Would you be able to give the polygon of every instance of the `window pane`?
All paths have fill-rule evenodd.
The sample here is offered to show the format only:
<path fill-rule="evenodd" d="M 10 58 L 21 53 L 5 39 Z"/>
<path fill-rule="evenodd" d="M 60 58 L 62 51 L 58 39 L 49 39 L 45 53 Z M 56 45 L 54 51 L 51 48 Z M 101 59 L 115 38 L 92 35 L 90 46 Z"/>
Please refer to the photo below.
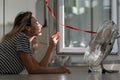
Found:
<path fill-rule="evenodd" d="M 85 30 L 94 31 L 96 31 L 99 26 L 101 26 L 104 21 L 107 20 L 111 19 L 111 7 L 110 0 L 63 0 L 63 5 L 61 5 L 61 0 L 58 2 L 60 3 L 59 7 L 62 6 L 63 6 L 65 7 L 62 7 L 61 11 L 63 11 L 62 15 L 58 16 L 60 17 L 64 16 L 62 20 L 64 21 L 63 24 L 77 28 L 81 29 L 80 30 L 80 31 L 69 29 L 70 28 L 61 29 L 59 30 L 63 30 L 62 33 L 63 31 L 62 41 L 61 39 L 60 43 L 61 41 L 60 46 L 62 42 L 63 44 L 62 48 L 65 49 L 65 48 L 68 49 L 75 48 L 73 49 L 80 48 L 84 49 L 88 44 L 93 34 L 92 34 L 85 32 Z M 74 51 L 73 50 L 71 51 L 76 52 L 78 51 Z M 69 49 L 68 52 L 70 51 Z M 62 22 L 61 20 L 60 22 Z M 79 50 L 78 52 L 80 52 Z"/>

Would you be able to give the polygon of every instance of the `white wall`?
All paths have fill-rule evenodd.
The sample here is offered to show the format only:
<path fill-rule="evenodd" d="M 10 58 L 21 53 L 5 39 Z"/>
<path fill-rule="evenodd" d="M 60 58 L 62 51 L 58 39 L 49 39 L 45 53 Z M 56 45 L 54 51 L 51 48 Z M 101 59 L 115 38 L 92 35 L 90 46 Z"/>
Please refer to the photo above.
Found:
<path fill-rule="evenodd" d="M 36 1 L 38 0 L 4 0 L 5 2 L 5 17 L 6 23 L 11 22 L 15 19 L 14 18 L 18 12 L 26 10 L 30 10 L 31 11 L 35 14 L 37 13 L 35 13 L 35 9 Z M 3 10 L 3 0 L 0 0 L 0 12 L 1 10 L 2 12 L 0 14 L 1 15 L 3 15 L 3 12 L 2 14 Z M 0 21 L 1 24 L 2 22 L 1 21 L 3 20 L 3 16 L 1 16 Z"/>

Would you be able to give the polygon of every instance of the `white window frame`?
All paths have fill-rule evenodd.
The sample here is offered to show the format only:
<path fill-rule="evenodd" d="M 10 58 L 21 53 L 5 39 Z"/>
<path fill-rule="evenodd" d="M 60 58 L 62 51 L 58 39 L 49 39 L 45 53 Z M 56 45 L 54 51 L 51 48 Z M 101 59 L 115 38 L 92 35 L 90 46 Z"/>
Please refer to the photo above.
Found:
<path fill-rule="evenodd" d="M 64 39 L 64 27 L 65 26 L 59 25 L 59 29 L 60 35 L 61 36 L 60 39 L 58 49 L 58 53 L 73 53 L 71 54 L 80 53 L 84 53 L 85 52 L 85 48 L 78 47 L 72 48 L 74 47 L 69 48 L 71 47 L 64 47 L 64 41 L 63 43 Z M 59 1 L 58 6 L 58 8 L 59 12 L 58 10 L 59 15 L 57 16 L 59 16 L 58 20 L 58 24 L 62 24 L 64 25 L 64 0 L 57 0 Z M 117 25 L 117 0 L 114 0 L 110 3 L 112 3 L 112 19 Z"/>

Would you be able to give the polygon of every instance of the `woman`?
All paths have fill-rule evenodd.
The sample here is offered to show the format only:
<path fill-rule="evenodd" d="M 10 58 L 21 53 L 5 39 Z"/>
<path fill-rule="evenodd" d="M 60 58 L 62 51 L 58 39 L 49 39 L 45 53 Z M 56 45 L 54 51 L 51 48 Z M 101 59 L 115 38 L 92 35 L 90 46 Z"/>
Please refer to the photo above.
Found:
<path fill-rule="evenodd" d="M 66 73 L 70 73 L 70 71 L 66 68 L 65 67 L 49 68 L 48 65 L 52 54 L 52 50 L 57 43 L 59 39 L 59 32 L 54 33 L 50 38 L 50 41 L 49 46 L 44 57 L 43 58 L 40 62 L 36 61 L 33 56 L 30 44 L 36 36 L 40 36 L 42 34 L 41 31 L 42 26 L 32 14 L 32 12 L 27 11 L 25 12 L 20 12 L 16 17 L 14 22 L 13 29 L 7 34 L 3 37 L 1 42 L 0 45 L 0 73 L 3 74 L 18 74 L 24 70 L 26 68 L 29 74 L 49 74 Z"/>

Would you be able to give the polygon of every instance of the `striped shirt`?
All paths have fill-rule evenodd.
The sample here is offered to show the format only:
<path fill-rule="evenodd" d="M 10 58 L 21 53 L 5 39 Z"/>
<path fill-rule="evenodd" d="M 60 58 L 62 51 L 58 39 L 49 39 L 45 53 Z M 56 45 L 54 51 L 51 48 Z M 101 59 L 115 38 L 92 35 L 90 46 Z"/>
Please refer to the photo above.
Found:
<path fill-rule="evenodd" d="M 27 36 L 23 33 L 21 32 L 19 32 L 14 38 L 7 40 L 1 43 L 0 44 L 0 74 L 18 74 L 24 70 L 25 68 L 25 67 L 22 62 L 18 55 L 19 52 L 22 51 L 26 53 L 31 55 L 32 53 L 30 46 L 30 43 Z"/>

